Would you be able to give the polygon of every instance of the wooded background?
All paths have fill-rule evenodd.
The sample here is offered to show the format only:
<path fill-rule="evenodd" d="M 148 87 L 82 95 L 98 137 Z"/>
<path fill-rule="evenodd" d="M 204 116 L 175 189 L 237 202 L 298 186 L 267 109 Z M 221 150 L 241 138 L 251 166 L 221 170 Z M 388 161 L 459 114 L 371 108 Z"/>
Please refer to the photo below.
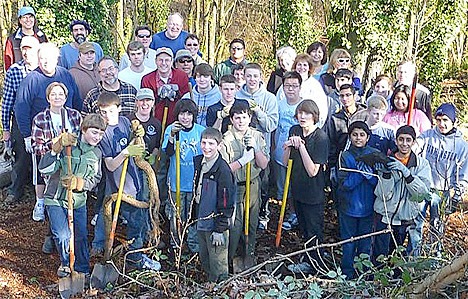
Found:
<path fill-rule="evenodd" d="M 228 43 L 232 38 L 241 37 L 246 41 L 248 59 L 260 63 L 265 69 L 266 78 L 276 64 L 274 53 L 279 46 L 291 45 L 301 54 L 312 41 L 320 40 L 326 43 L 330 51 L 341 46 L 351 51 L 355 68 L 367 88 L 377 74 L 386 73 L 394 77 L 397 63 L 403 59 L 414 59 L 417 64 L 421 80 L 433 90 L 436 98 L 440 95 L 442 81 L 446 78 L 462 78 L 468 69 L 467 38 L 468 0 L 294 0 L 178 0 L 173 2 L 165 0 L 34 0 L 30 1 L 12 0 L 0 0 L 0 29 L 3 52 L 6 37 L 17 28 L 17 8 L 27 4 L 35 8 L 39 25 L 53 43 L 61 45 L 72 40 L 68 27 L 72 19 L 86 19 L 93 28 L 90 40 L 99 42 L 107 53 L 117 58 L 121 56 L 128 42 L 132 39 L 135 26 L 147 23 L 156 32 L 164 29 L 168 13 L 178 11 L 185 17 L 185 29 L 201 37 L 203 57 L 211 64 L 224 60 L 228 55 Z M 468 91 L 464 95 L 468 101 Z"/>

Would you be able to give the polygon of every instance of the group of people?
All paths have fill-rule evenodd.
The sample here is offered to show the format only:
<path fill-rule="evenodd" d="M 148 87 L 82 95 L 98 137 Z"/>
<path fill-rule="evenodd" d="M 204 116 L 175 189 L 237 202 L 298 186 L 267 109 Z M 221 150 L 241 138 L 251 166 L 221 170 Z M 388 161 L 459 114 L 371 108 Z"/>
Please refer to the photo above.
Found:
<path fill-rule="evenodd" d="M 139 157 L 146 159 L 155 170 L 161 203 L 161 211 L 169 221 L 170 248 L 185 247 L 198 255 L 209 280 L 217 282 L 226 278 L 233 260 L 237 257 L 254 259 L 257 230 L 269 228 L 269 197 L 283 198 L 288 164 L 291 165 L 289 218 L 283 225 L 284 230 L 298 227 L 305 241 L 313 239 L 315 244 L 323 241 L 324 214 L 327 192 L 332 196 L 338 213 L 341 239 L 350 239 L 391 225 L 394 232 L 343 244 L 342 272 L 350 279 L 355 277 L 354 256 L 367 252 L 375 260 L 379 254 L 388 254 L 409 235 L 408 253 L 417 256 L 421 248 L 425 211 L 430 205 L 431 225 L 437 229 L 440 205 L 454 212 L 465 191 L 468 147 L 456 125 L 456 107 L 444 102 L 432 115 L 430 91 L 420 84 L 411 90 L 416 68 L 411 61 L 398 64 L 395 83 L 388 75 L 377 76 L 370 91 L 364 91 L 357 73 L 352 68 L 352 57 L 345 49 L 335 49 L 328 58 L 327 47 L 321 42 L 312 43 L 301 55 L 289 46 L 279 48 L 276 54 L 278 64 L 266 82 L 261 65 L 246 60 L 246 43 L 237 37 L 229 43 L 230 57 L 212 67 L 203 60 L 198 37 L 183 30 L 183 17 L 177 12 L 168 17 L 166 30 L 154 34 L 148 26 L 138 26 L 120 62 L 105 54 L 98 43 L 87 41 L 92 27 L 82 19 L 69 23 L 73 41 L 59 48 L 48 41 L 44 33 L 38 29 L 33 8 L 25 6 L 18 11 L 19 29 L 8 38 L 5 59 L 6 76 L 3 88 L 2 121 L 4 143 L 14 151 L 13 179 L 6 202 L 15 203 L 23 196 L 25 182 L 32 181 L 35 187 L 36 202 L 32 216 L 35 221 L 49 220 L 50 232 L 45 238 L 43 251 L 50 254 L 56 247 L 60 256 L 59 278 L 70 275 L 69 245 L 70 233 L 67 222 L 68 193 L 73 195 L 76 271 L 90 273 L 89 256 L 103 254 L 106 239 L 103 210 L 104 198 L 118 192 L 122 172 L 126 169 L 123 192 L 139 201 L 149 201 L 147 175 L 134 161 Z M 124 203 L 121 214 L 130 243 L 127 264 L 133 269 L 158 269 L 157 263 L 141 252 L 151 229 L 148 210 Z M 89 251 L 86 201 L 92 192 L 97 198 L 93 213 L 94 237 Z M 291 271 L 313 272 L 313 265 L 306 263 L 292 265 Z M 190 223 L 186 240 L 181 239 L 179 222 Z M 409 111 L 412 92 L 416 99 L 413 110 Z M 138 120 L 141 125 L 132 129 L 131 120 Z M 143 138 L 145 145 L 134 142 L 134 138 Z M 272 184 L 277 193 L 269 194 Z"/>

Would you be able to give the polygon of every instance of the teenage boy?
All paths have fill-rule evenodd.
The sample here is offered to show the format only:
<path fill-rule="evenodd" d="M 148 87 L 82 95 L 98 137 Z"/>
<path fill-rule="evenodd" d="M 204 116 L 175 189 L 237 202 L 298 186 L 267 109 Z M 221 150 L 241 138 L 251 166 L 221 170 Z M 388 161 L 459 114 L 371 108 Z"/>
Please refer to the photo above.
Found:
<path fill-rule="evenodd" d="M 242 251 L 246 240 L 242 238 L 244 226 L 246 182 L 246 164 L 251 163 L 250 184 L 250 207 L 249 205 L 250 212 L 248 245 L 247 252 L 243 252 L 239 255 L 243 257 L 253 258 L 256 240 L 256 232 L 260 207 L 260 172 L 267 167 L 269 160 L 269 149 L 267 146 L 262 134 L 257 130 L 249 126 L 252 118 L 251 111 L 249 105 L 242 102 L 234 104 L 230 110 L 230 116 L 233 126 L 224 134 L 221 152 L 222 156 L 229 164 L 229 166 L 235 177 L 237 185 L 236 206 L 236 210 L 234 225 L 230 230 L 229 243 L 229 260 L 232 260 L 236 253 L 238 246 Z"/>
<path fill-rule="evenodd" d="M 218 282 L 226 279 L 228 275 L 228 265 L 229 227 L 234 209 L 235 193 L 235 186 L 234 177 L 227 163 L 218 152 L 221 148 L 222 134 L 217 130 L 213 128 L 206 128 L 201 135 L 201 148 L 203 155 L 196 156 L 194 159 L 195 168 L 194 193 L 194 211 L 198 220 L 196 224 L 199 243 L 199 253 L 203 269 L 208 275 L 208 280 L 214 282 Z"/>
<path fill-rule="evenodd" d="M 208 107 L 220 101 L 221 95 L 219 88 L 214 82 L 213 77 L 213 68 L 209 64 L 205 63 L 201 63 L 195 67 L 194 71 L 194 75 L 196 84 L 193 90 L 193 101 L 197 104 L 198 108 L 198 115 L 196 121 L 199 124 L 205 127 L 207 126 L 207 111 Z M 188 99 L 190 98 L 190 92 L 182 97 Z"/>
<path fill-rule="evenodd" d="M 381 230 L 386 228 L 389 223 L 392 227 L 393 233 L 396 244 L 390 243 L 390 234 L 377 235 L 374 239 L 373 259 L 375 260 L 381 254 L 386 255 L 390 253 L 392 249 L 403 245 L 407 234 L 409 236 L 408 247 L 413 249 L 412 255 L 419 255 L 417 250 L 421 237 L 421 233 L 417 231 L 415 222 L 419 212 L 419 202 L 424 202 L 423 196 L 430 198 L 429 194 L 432 181 L 430 173 L 430 165 L 426 159 L 416 155 L 411 149 L 415 142 L 416 138 L 416 133 L 413 127 L 405 125 L 399 128 L 396 133 L 396 143 L 398 150 L 391 155 L 392 161 L 378 171 L 380 178 L 375 190 L 376 200 L 374 205 L 376 230 Z"/>
<path fill-rule="evenodd" d="M 164 139 L 162 148 L 170 159 L 168 175 L 168 184 L 170 187 L 172 201 L 167 203 L 165 208 L 166 214 L 170 220 L 171 238 L 171 243 L 174 248 L 180 246 L 179 233 L 177 229 L 176 191 L 177 184 L 176 179 L 176 141 L 179 141 L 180 147 L 180 207 L 178 208 L 180 220 L 184 223 L 191 220 L 191 209 L 193 185 L 194 167 L 193 157 L 201 154 L 200 141 L 202 132 L 204 127 L 196 123 L 197 113 L 197 106 L 192 100 L 181 100 L 174 106 L 174 117 L 176 121 L 167 127 L 164 133 Z M 198 243 L 196 229 L 192 224 L 188 230 L 187 242 L 189 249 L 193 252 L 198 252 Z"/>
<path fill-rule="evenodd" d="M 247 83 L 236 93 L 236 98 L 246 100 L 248 101 L 253 112 L 253 119 L 252 123 L 254 127 L 264 135 L 268 151 L 270 151 L 271 145 L 271 133 L 277 128 L 278 122 L 278 103 L 274 94 L 271 93 L 266 90 L 266 84 L 263 84 L 262 79 L 262 68 L 256 63 L 248 63 L 244 69 L 244 76 Z M 261 177 L 262 179 L 261 187 L 262 205 L 261 228 L 266 229 L 269 219 L 268 203 L 269 175 L 269 168 L 267 168 L 262 173 Z"/>
<path fill-rule="evenodd" d="M 235 95 L 237 91 L 236 86 L 236 80 L 233 75 L 227 74 L 229 75 L 224 75 L 219 79 L 220 84 L 221 100 L 218 102 L 208 107 L 206 119 L 206 124 L 208 127 L 212 127 L 218 130 L 223 134 L 228 130 L 228 126 L 231 125 L 229 115 L 229 111 L 233 104 L 238 101 L 245 101 L 243 100 L 236 100 Z"/>
<path fill-rule="evenodd" d="M 70 275 L 69 245 L 70 237 L 67 215 L 68 199 L 67 194 L 69 189 L 73 189 L 74 236 L 75 254 L 76 258 L 74 270 L 78 272 L 89 274 L 89 260 L 87 222 L 86 191 L 92 190 L 97 184 L 101 178 L 101 151 L 97 146 L 103 137 L 106 126 L 105 120 L 97 114 L 89 114 L 83 121 L 81 125 L 81 134 L 76 143 L 76 136 L 70 133 L 62 133 L 57 137 L 53 139 L 52 150 L 46 153 L 40 160 L 39 168 L 42 173 L 50 176 L 45 195 L 45 203 L 54 240 L 59 253 L 61 264 L 57 271 L 58 277 L 65 277 Z M 68 157 L 63 149 L 68 146 L 72 146 L 71 154 L 72 172 L 68 171 Z"/>
<path fill-rule="evenodd" d="M 105 195 L 108 196 L 118 192 L 119 185 L 124 161 L 128 158 L 128 166 L 123 189 L 123 193 L 133 197 L 138 200 L 146 200 L 148 196 L 141 179 L 142 177 L 142 172 L 135 164 L 134 157 L 143 155 L 144 151 L 144 145 L 136 145 L 131 143 L 133 136 L 129 119 L 119 115 L 121 110 L 120 99 L 115 93 L 107 92 L 103 92 L 99 97 L 97 103 L 100 113 L 107 120 L 107 127 L 100 145 L 103 156 L 106 178 Z M 127 250 L 132 251 L 141 249 L 148 229 L 148 210 L 134 207 L 126 203 L 122 203 L 121 208 L 121 215 L 128 221 L 126 229 L 127 240 L 133 240 Z M 103 211 L 101 207 L 95 228 L 95 237 L 93 241 L 93 247 L 95 251 L 103 248 L 105 239 L 104 229 Z M 140 251 L 128 255 L 127 263 L 129 267 L 139 269 L 154 264 L 144 255 Z M 141 125 L 135 134 L 138 138 L 144 136 L 144 130 Z"/>
<path fill-rule="evenodd" d="M 335 75 L 335 89 L 330 92 L 327 97 L 328 99 L 328 115 L 329 117 L 334 113 L 338 111 L 342 108 L 342 104 L 340 100 L 339 93 L 341 85 L 347 84 L 352 85 L 353 83 L 353 77 L 354 75 L 352 71 L 348 69 L 338 69 Z"/>

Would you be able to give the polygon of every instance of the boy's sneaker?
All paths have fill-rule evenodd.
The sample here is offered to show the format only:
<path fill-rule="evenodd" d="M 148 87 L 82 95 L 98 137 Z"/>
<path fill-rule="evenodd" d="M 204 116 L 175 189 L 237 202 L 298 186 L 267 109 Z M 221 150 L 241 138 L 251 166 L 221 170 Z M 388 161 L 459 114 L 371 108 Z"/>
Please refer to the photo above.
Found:
<path fill-rule="evenodd" d="M 282 227 L 283 229 L 288 231 L 292 229 L 298 225 L 298 222 L 297 215 L 294 213 L 290 215 L 287 221 L 283 222 Z"/>
<path fill-rule="evenodd" d="M 98 214 L 95 214 L 92 219 L 90 223 L 91 223 L 92 226 L 96 226 L 97 221 L 98 217 Z"/>
<path fill-rule="evenodd" d="M 42 252 L 46 254 L 51 254 L 54 252 L 55 246 L 52 236 L 47 236 L 44 238 L 44 242 L 42 246 Z"/>
<path fill-rule="evenodd" d="M 43 221 L 45 220 L 44 207 L 44 202 L 36 201 L 36 204 L 35 204 L 32 217 L 34 221 Z"/>
<path fill-rule="evenodd" d="M 61 278 L 68 277 L 71 273 L 71 271 L 69 267 L 68 266 L 64 266 L 62 265 L 58 268 L 57 273 L 58 277 Z"/>
<path fill-rule="evenodd" d="M 152 259 L 147 256 L 148 255 L 142 254 L 142 268 L 147 270 L 158 271 L 161 269 L 161 265 L 159 262 Z"/>

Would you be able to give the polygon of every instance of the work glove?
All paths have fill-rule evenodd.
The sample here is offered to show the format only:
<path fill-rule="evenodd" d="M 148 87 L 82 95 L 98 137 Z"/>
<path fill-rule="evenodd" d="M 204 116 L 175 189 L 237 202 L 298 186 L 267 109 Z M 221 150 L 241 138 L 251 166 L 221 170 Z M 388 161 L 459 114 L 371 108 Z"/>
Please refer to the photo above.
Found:
<path fill-rule="evenodd" d="M 61 139 L 61 143 L 63 147 L 72 146 L 76 146 L 77 142 L 77 135 L 73 133 L 64 132 L 60 134 Z"/>
<path fill-rule="evenodd" d="M 363 172 L 360 173 L 368 180 L 372 178 L 373 170 L 370 166 L 361 161 L 358 161 L 356 164 L 357 169 Z"/>
<path fill-rule="evenodd" d="M 135 137 L 144 137 L 145 133 L 144 127 L 141 124 L 139 125 L 138 126 L 134 133 Z"/>
<path fill-rule="evenodd" d="M 150 154 L 145 158 L 150 165 L 154 165 L 156 161 L 156 155 L 154 154 Z"/>
<path fill-rule="evenodd" d="M 250 109 L 255 112 L 259 112 L 257 111 L 261 110 L 260 106 L 256 103 L 254 99 L 250 99 L 248 100 L 247 100 L 249 104 Z"/>
<path fill-rule="evenodd" d="M 385 165 L 382 163 L 375 163 L 374 167 L 375 171 L 380 171 L 384 172 L 386 169 Z"/>
<path fill-rule="evenodd" d="M 211 239 L 213 247 L 214 246 L 224 246 L 225 244 L 225 238 L 223 233 L 213 232 L 211 235 Z"/>
<path fill-rule="evenodd" d="M 134 145 L 136 144 L 131 144 L 124 149 L 124 154 L 131 157 L 141 156 L 143 155 L 145 151 L 145 147 L 144 144 L 140 144 Z"/>
<path fill-rule="evenodd" d="M 32 141 L 32 137 L 30 136 L 31 137 L 24 138 L 25 149 L 27 153 L 33 153 L 34 149 L 33 151 Z"/>
<path fill-rule="evenodd" d="M 61 183 L 63 187 L 69 190 L 79 191 L 83 191 L 84 183 L 84 181 L 82 177 L 73 175 L 68 175 L 66 176 L 61 178 Z"/>
<path fill-rule="evenodd" d="M 179 131 L 183 129 L 183 127 L 181 123 L 177 121 L 176 121 L 172 124 L 171 129 L 171 137 L 177 136 L 176 135 Z"/>
<path fill-rule="evenodd" d="M 232 105 L 228 105 L 230 106 L 226 106 L 221 110 L 217 112 L 217 118 L 219 119 L 223 119 L 229 116 L 230 108 L 231 110 Z"/>
<path fill-rule="evenodd" d="M 244 149 L 242 157 L 237 160 L 242 166 L 244 166 L 249 162 L 251 162 L 254 158 L 255 157 L 254 153 L 254 149 L 253 148 L 249 150 L 245 149 Z"/>
<path fill-rule="evenodd" d="M 404 177 L 406 178 L 410 176 L 411 174 L 410 170 L 403 164 L 400 161 L 393 157 L 389 157 L 392 161 L 388 163 L 387 162 L 387 167 L 389 170 L 393 170 L 401 172 L 403 176 Z"/>
<path fill-rule="evenodd" d="M 254 137 L 250 135 L 245 135 L 243 138 L 244 145 L 248 148 L 253 148 L 256 153 L 258 150 L 258 145 Z"/>

